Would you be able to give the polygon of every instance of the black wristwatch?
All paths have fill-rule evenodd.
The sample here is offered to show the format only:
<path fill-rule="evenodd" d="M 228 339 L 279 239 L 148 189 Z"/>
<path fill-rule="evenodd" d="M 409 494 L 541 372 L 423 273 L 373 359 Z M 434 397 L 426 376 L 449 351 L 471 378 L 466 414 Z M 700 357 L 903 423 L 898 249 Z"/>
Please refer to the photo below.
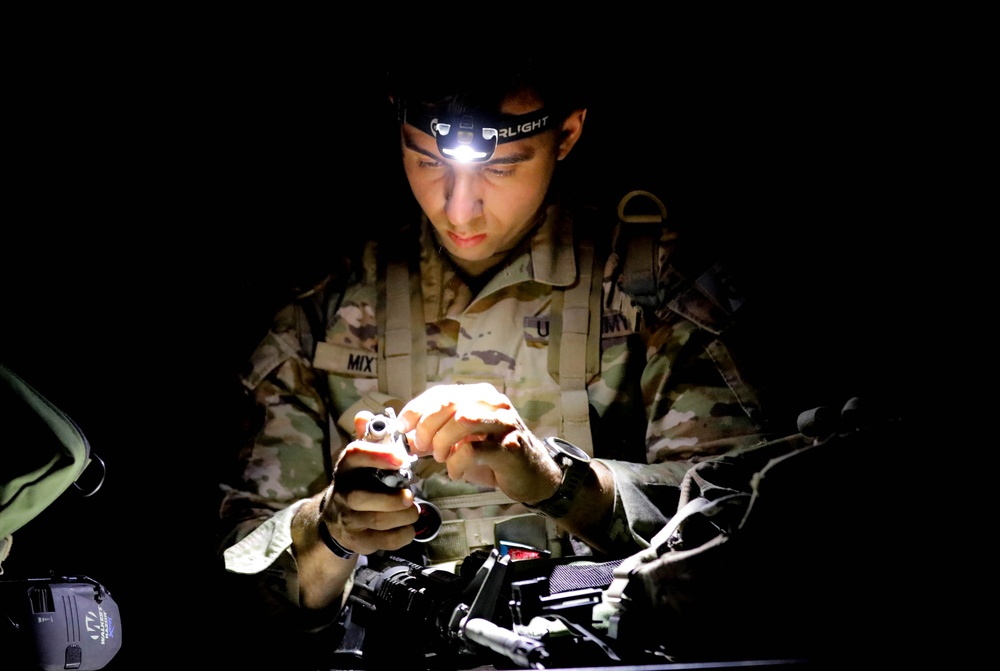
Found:
<path fill-rule="evenodd" d="M 544 440 L 544 444 L 550 455 L 559 465 L 562 470 L 562 481 L 556 492 L 549 498 L 534 505 L 525 504 L 530 508 L 536 509 L 548 516 L 554 518 L 560 518 L 566 515 L 578 489 L 589 471 L 591 459 L 589 455 L 576 445 L 557 437 L 549 437 Z"/>

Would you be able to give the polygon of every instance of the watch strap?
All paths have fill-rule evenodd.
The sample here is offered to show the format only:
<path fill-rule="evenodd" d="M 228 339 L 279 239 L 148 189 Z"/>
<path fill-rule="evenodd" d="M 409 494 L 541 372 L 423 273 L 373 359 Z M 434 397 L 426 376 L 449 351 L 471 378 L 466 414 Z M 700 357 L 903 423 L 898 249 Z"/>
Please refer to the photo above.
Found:
<path fill-rule="evenodd" d="M 567 514 L 575 497 L 576 493 L 590 469 L 589 462 L 573 458 L 554 446 L 554 441 L 562 439 L 546 438 L 545 443 L 550 453 L 562 470 L 562 480 L 559 487 L 551 497 L 533 505 L 525 504 L 529 509 L 536 510 L 552 518 L 561 518 Z"/>
<path fill-rule="evenodd" d="M 333 537 L 325 521 L 320 520 L 318 525 L 320 538 L 329 549 L 338 557 L 342 559 L 350 559 L 354 557 L 356 553 L 343 547 Z"/>
<path fill-rule="evenodd" d="M 332 535 L 327 524 L 322 518 L 322 512 L 325 508 L 327 501 L 327 492 L 324 492 L 320 504 L 319 509 L 321 517 L 318 521 L 318 533 L 320 538 L 330 551 L 338 557 L 346 560 L 354 557 L 356 553 L 342 546 Z"/>

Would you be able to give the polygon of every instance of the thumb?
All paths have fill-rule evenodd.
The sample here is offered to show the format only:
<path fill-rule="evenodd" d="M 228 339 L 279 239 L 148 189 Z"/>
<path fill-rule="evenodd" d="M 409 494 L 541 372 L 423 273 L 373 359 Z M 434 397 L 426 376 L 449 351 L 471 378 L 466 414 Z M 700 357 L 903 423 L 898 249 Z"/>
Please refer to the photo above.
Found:
<path fill-rule="evenodd" d="M 360 439 L 364 437 L 367 429 L 368 424 L 375 415 L 371 411 L 365 410 L 361 410 L 356 413 L 354 420 L 354 424 L 356 436 Z"/>

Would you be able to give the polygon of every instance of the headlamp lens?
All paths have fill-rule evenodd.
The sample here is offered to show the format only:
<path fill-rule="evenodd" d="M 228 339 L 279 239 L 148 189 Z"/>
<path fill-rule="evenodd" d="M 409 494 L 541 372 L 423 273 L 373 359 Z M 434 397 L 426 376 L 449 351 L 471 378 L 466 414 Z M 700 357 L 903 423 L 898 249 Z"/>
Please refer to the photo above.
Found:
<path fill-rule="evenodd" d="M 453 124 L 441 122 L 436 119 L 431 122 L 431 127 L 435 134 L 439 152 L 446 157 L 465 162 L 477 162 L 489 160 L 495 151 L 497 143 L 498 134 L 496 129 L 481 126 L 477 129 L 475 119 L 470 115 L 463 115 L 459 121 L 457 130 L 453 132 L 452 128 Z"/>

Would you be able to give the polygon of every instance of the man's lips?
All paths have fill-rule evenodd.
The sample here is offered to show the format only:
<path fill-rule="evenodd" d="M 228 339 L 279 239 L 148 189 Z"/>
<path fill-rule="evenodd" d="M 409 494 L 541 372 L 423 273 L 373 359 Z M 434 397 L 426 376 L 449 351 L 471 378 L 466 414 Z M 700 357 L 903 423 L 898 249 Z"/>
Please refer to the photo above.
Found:
<path fill-rule="evenodd" d="M 452 232 L 448 232 L 448 235 L 457 248 L 468 248 L 473 247 L 481 243 L 486 238 L 486 234 L 481 234 L 465 237 L 460 236 Z"/>

